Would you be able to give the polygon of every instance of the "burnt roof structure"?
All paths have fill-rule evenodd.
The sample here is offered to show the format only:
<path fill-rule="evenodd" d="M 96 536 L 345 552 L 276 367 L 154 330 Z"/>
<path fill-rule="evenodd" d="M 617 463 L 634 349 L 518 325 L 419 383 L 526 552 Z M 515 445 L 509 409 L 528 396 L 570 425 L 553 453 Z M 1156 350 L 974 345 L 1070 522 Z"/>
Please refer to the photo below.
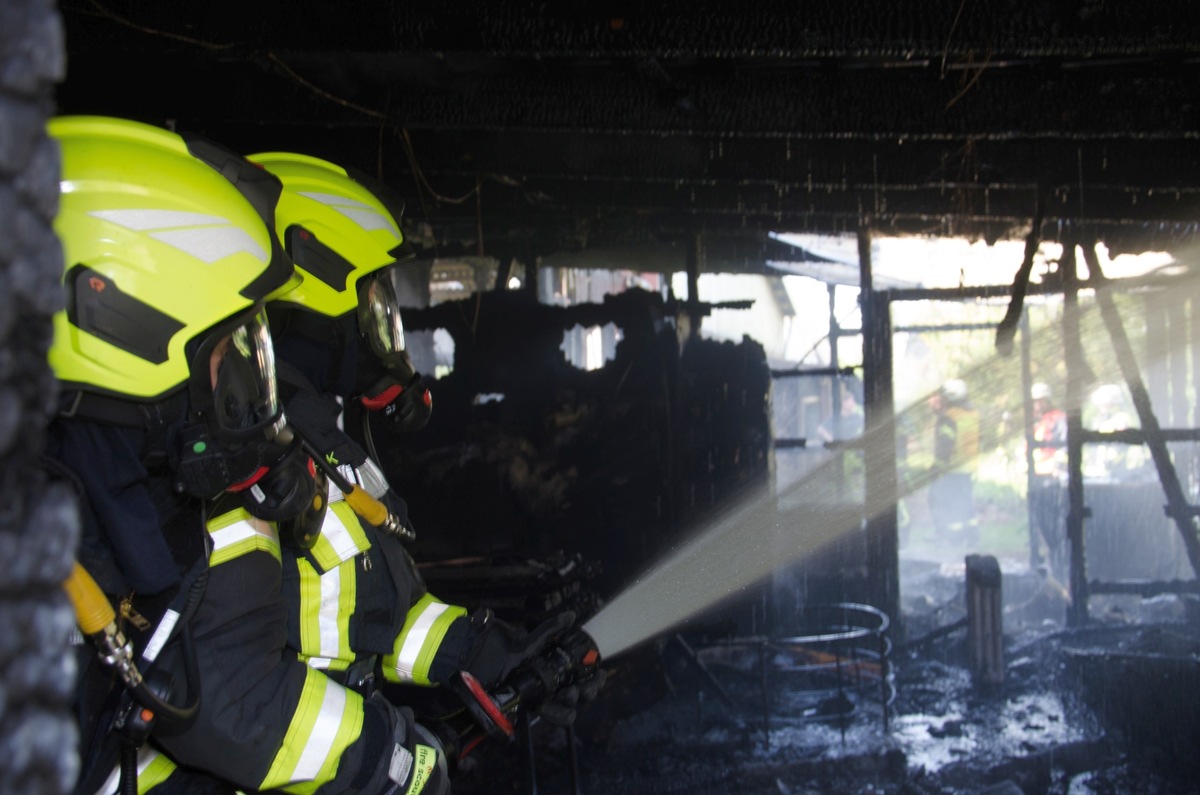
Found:
<path fill-rule="evenodd" d="M 1048 238 L 1073 225 L 1120 251 L 1174 248 L 1194 238 L 1200 202 L 1200 6 L 1189 0 L 964 0 L 957 2 L 841 0 L 544 4 L 537 10 L 514 0 L 439 4 L 334 2 L 149 4 L 120 0 L 63 0 L 69 70 L 58 94 L 58 112 L 117 114 L 207 135 L 238 150 L 289 149 L 320 155 L 376 175 L 405 197 L 412 236 L 429 255 L 506 254 L 523 257 L 687 239 L 701 232 L 714 241 L 734 239 L 752 259 L 769 258 L 767 232 L 921 234 L 993 240 L 1023 236 L 1039 214 Z"/>

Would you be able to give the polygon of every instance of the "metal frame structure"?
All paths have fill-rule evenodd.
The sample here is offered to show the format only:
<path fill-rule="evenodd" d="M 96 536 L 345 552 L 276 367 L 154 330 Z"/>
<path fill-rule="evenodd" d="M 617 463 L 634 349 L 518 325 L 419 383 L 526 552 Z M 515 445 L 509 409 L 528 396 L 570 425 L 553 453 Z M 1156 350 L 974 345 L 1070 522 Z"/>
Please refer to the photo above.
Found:
<path fill-rule="evenodd" d="M 1093 242 L 1069 238 L 1064 241 L 1062 285 L 1025 285 L 1024 295 L 1059 294 L 1064 295 L 1064 354 L 1067 372 L 1068 510 L 1065 528 L 1070 552 L 1070 606 L 1067 623 L 1075 627 L 1089 622 L 1088 601 L 1093 594 L 1134 594 L 1149 596 L 1166 593 L 1200 593 L 1200 581 L 1195 579 L 1164 582 L 1136 581 L 1102 581 L 1088 578 L 1084 520 L 1091 515 L 1086 505 L 1082 463 L 1084 445 L 1100 443 L 1144 444 L 1149 448 L 1166 501 L 1165 513 L 1176 522 L 1194 571 L 1200 572 L 1200 538 L 1197 534 L 1200 506 L 1190 504 L 1166 443 L 1170 441 L 1200 441 L 1200 428 L 1163 428 L 1153 410 L 1143 376 L 1110 292 L 1123 286 L 1104 277 Z M 1083 352 L 1080 326 L 1079 291 L 1093 287 L 1116 357 L 1139 418 L 1140 429 L 1104 433 L 1085 429 L 1082 422 L 1083 387 L 1088 371 Z M 1014 291 L 1009 285 L 950 289 L 914 289 L 864 290 L 864 306 L 883 306 L 886 314 L 894 301 L 955 300 L 1012 296 Z M 890 398 L 891 376 L 890 355 L 885 362 L 871 357 L 868 352 L 891 342 L 892 327 L 879 325 L 873 330 L 878 339 L 874 346 L 864 346 L 864 374 L 875 372 L 874 383 L 886 385 L 868 393 L 866 412 L 880 414 L 879 399 L 885 394 Z M 1179 299 L 1190 304 L 1193 328 L 1191 338 L 1182 340 L 1192 350 L 1193 392 L 1200 396 L 1200 296 L 1190 295 Z M 1030 377 L 1027 324 L 1022 313 L 1022 384 L 1025 397 L 1026 429 L 1031 426 Z M 1081 247 L 1091 276 L 1086 283 L 1075 278 L 1075 247 Z M 1178 397 L 1184 392 L 1184 380 L 1178 371 L 1172 382 Z M 1186 415 L 1186 403 L 1179 399 L 1173 404 L 1177 418 Z M 1176 371 L 1186 369 L 1182 355 L 1178 357 Z M 891 571 L 888 559 L 873 561 Z M 869 286 L 869 268 L 864 266 L 864 284 Z M 959 330 L 958 324 L 942 330 Z"/>

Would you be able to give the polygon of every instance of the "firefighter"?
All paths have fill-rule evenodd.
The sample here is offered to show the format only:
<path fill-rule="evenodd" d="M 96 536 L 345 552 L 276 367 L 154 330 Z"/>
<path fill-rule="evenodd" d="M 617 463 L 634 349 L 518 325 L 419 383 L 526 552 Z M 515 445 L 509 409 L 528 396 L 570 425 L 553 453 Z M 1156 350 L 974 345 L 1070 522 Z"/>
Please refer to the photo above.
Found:
<path fill-rule="evenodd" d="M 296 521 L 282 523 L 284 592 L 289 605 L 288 641 L 310 665 L 365 694 L 378 693 L 382 679 L 391 684 L 427 686 L 445 684 L 461 671 L 468 671 L 487 688 L 500 682 L 512 669 L 573 622 L 571 612 L 555 615 L 529 633 L 500 621 L 485 608 L 474 612 L 442 602 L 429 593 L 402 541 L 412 533 L 404 501 L 392 491 L 374 457 L 339 427 L 341 403 L 352 400 L 377 417 L 409 432 L 425 425 L 432 412 L 432 397 L 407 353 L 392 271 L 410 256 L 398 224 L 399 213 L 382 201 L 383 187 L 322 159 L 291 153 L 265 153 L 248 157 L 281 180 L 284 189 L 276 213 L 277 234 L 302 277 L 299 284 L 268 304 L 278 360 L 279 380 L 290 422 L 322 459 L 336 466 L 340 475 L 390 507 L 391 528 L 360 521 L 334 487 L 318 533 Z M 550 698 L 541 713 L 551 720 L 570 721 L 573 691 Z"/>
<path fill-rule="evenodd" d="M 1054 574 L 1060 578 L 1066 575 L 1067 549 L 1065 531 L 1065 487 L 1067 475 L 1067 453 L 1066 446 L 1067 424 L 1065 413 L 1054 405 L 1053 392 L 1049 384 L 1038 382 L 1030 387 L 1034 421 L 1031 434 L 1034 444 L 1031 454 L 1033 470 L 1029 483 L 1029 503 L 1033 520 L 1030 527 L 1030 544 L 1031 568 L 1035 570 L 1042 565 L 1041 544 L 1045 543 Z"/>
<path fill-rule="evenodd" d="M 76 488 L 83 532 L 76 558 L 116 606 L 145 680 L 154 682 L 163 714 L 188 718 L 196 704 L 196 680 L 186 676 L 174 681 L 175 698 L 166 685 L 170 666 L 155 664 L 153 653 L 175 654 L 189 633 L 208 569 L 203 503 L 227 489 L 255 485 L 295 499 L 295 506 L 308 499 L 313 485 L 297 478 L 288 449 L 277 440 L 285 425 L 274 385 L 273 354 L 262 299 L 291 280 L 294 271 L 253 202 L 266 206 L 278 192 L 277 183 L 232 153 L 143 124 L 102 117 L 53 118 L 48 128 L 61 150 L 61 196 L 54 227 L 64 252 L 64 310 L 55 314 L 48 358 L 59 385 L 59 412 L 47 430 L 46 467 Z M 112 673 L 81 645 L 77 706 L 81 741 L 80 792 L 94 792 L 117 762 L 118 746 L 140 747 L 144 736 L 113 735 L 114 719 L 130 706 L 128 694 L 111 686 Z"/>
<path fill-rule="evenodd" d="M 163 711 L 143 710 L 122 693 L 106 694 L 107 670 L 93 664 L 80 689 L 83 765 L 76 792 L 231 792 L 236 789 L 300 788 L 307 792 L 439 792 L 436 743 L 403 711 L 344 687 L 304 662 L 287 645 L 286 606 L 282 598 L 279 541 L 273 524 L 314 504 L 314 469 L 286 427 L 277 397 L 272 346 L 262 300 L 291 283 L 294 271 L 268 221 L 281 189 L 277 178 L 215 145 L 124 120 L 75 117 L 51 122 L 64 157 L 61 209 L 55 224 L 66 254 L 67 309 L 57 317 L 50 361 L 63 385 L 63 410 L 50 429 L 51 467 L 77 481 L 84 502 L 84 536 L 79 558 L 113 598 L 134 642 L 141 672 Z"/>
<path fill-rule="evenodd" d="M 934 439 L 933 444 L 935 480 L 931 484 L 929 493 L 931 514 L 940 540 L 945 541 L 957 538 L 960 545 L 970 548 L 978 542 L 978 526 L 973 499 L 974 474 L 980 449 L 980 415 L 970 404 L 966 382 L 960 379 L 949 379 L 929 398 L 934 414 Z"/>

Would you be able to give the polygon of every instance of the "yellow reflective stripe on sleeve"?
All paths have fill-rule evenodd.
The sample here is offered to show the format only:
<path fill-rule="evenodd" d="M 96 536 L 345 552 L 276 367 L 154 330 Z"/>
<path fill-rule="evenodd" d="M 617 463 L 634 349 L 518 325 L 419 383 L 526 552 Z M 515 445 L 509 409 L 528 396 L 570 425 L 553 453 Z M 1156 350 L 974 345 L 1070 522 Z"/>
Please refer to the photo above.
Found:
<path fill-rule="evenodd" d="M 166 781 L 175 771 L 177 767 L 173 760 L 158 752 L 153 752 L 154 757 L 142 769 L 139 759 L 138 795 L 143 795 Z"/>
<path fill-rule="evenodd" d="M 430 685 L 429 669 L 451 623 L 458 618 L 467 614 L 464 608 L 446 605 L 429 594 L 425 594 L 408 612 L 404 626 L 393 647 L 393 652 L 385 657 L 383 661 L 385 678 L 394 682 Z"/>
<path fill-rule="evenodd" d="M 176 763 L 150 746 L 144 745 L 138 750 L 137 763 L 138 778 L 137 787 L 138 795 L 143 795 L 164 782 L 176 769 Z M 121 771 L 118 764 L 95 795 L 115 795 L 118 789 Z"/>
<path fill-rule="evenodd" d="M 333 778 L 343 753 L 361 734 L 363 723 L 363 703 L 360 695 L 339 685 L 320 672 L 308 668 L 303 691 L 285 737 L 268 774 L 258 788 L 265 789 L 284 787 L 290 791 L 303 791 L 305 781 L 319 785 Z"/>
<path fill-rule="evenodd" d="M 437 763 L 437 751 L 431 747 L 417 744 L 412 751 L 414 756 L 412 782 L 406 791 L 405 795 L 416 795 L 422 791 L 429 780 Z"/>
<path fill-rule="evenodd" d="M 344 500 L 329 503 L 319 536 L 311 551 L 311 555 L 321 568 L 327 571 L 369 549 L 370 543 L 353 509 Z"/>
<path fill-rule="evenodd" d="M 299 600 L 300 654 L 311 667 L 329 670 L 344 670 L 355 659 L 350 647 L 349 622 L 356 609 L 357 581 L 357 562 L 353 559 L 321 574 L 305 558 L 297 558 L 296 562 L 299 578 Z"/>
<path fill-rule="evenodd" d="M 277 560 L 281 560 L 281 551 L 277 533 L 274 526 L 260 519 L 253 517 L 243 509 L 237 509 L 210 520 L 206 525 L 214 546 L 210 559 L 210 566 L 215 566 L 254 551 L 266 551 L 273 555 Z"/>

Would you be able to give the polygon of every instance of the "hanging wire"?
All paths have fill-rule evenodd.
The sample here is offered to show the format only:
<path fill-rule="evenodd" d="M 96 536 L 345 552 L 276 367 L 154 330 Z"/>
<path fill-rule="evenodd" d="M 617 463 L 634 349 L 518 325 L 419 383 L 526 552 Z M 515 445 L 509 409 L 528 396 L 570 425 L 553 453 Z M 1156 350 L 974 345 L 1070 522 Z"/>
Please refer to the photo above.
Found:
<path fill-rule="evenodd" d="M 96 0 L 90 0 L 90 4 L 95 8 L 97 12 L 115 22 L 135 30 L 152 35 L 175 40 L 213 50 L 224 50 L 236 47 L 238 43 L 215 43 L 164 30 L 144 26 L 118 14 Z"/>

